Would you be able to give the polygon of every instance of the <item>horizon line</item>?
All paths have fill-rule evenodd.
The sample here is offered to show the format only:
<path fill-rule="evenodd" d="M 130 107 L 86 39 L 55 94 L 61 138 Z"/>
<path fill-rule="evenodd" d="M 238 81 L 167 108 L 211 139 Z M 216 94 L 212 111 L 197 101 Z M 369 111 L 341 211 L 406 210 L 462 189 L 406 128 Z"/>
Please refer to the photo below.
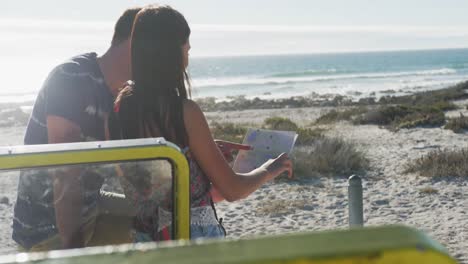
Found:
<path fill-rule="evenodd" d="M 352 54 L 375 53 L 380 53 L 403 52 L 409 52 L 440 51 L 463 50 L 468 50 L 468 44 L 467 46 L 459 47 L 433 48 L 411 48 L 391 49 L 361 50 L 333 51 L 311 52 L 284 53 L 276 53 L 238 54 L 212 55 L 191 55 L 190 57 L 195 59 L 202 58 L 220 58 L 251 57 L 256 57 L 279 56 L 300 56 L 315 55 Z"/>

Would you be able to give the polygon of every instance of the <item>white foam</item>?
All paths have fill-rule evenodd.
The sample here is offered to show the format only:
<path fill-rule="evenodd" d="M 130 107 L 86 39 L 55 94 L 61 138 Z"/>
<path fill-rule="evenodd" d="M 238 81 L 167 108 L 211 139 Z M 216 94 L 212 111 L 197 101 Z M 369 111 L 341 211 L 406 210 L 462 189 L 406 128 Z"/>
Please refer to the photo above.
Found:
<path fill-rule="evenodd" d="M 236 86 L 247 85 L 276 85 L 287 84 L 330 81 L 339 80 L 366 79 L 380 79 L 402 77 L 452 75 L 457 73 L 456 69 L 446 68 L 440 68 L 442 69 L 416 71 L 396 72 L 372 73 L 346 74 L 325 75 L 311 76 L 307 76 L 273 77 L 251 76 L 240 77 L 198 78 L 192 80 L 194 87 L 200 88 L 211 87 Z"/>

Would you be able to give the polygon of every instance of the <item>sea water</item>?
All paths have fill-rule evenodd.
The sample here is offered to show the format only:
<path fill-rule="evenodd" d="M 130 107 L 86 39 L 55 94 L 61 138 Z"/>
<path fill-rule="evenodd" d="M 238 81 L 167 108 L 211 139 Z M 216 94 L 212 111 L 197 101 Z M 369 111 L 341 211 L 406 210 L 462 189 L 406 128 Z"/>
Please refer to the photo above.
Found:
<path fill-rule="evenodd" d="M 191 61 L 190 72 L 193 79 L 194 93 L 196 97 L 210 97 L 223 98 L 242 95 L 247 97 L 274 98 L 297 96 L 313 96 L 317 94 L 338 94 L 359 97 L 379 96 L 389 94 L 396 94 L 413 93 L 419 91 L 443 88 L 468 79 L 468 49 L 405 51 L 325 54 L 312 54 L 296 55 L 202 58 L 198 58 Z"/>

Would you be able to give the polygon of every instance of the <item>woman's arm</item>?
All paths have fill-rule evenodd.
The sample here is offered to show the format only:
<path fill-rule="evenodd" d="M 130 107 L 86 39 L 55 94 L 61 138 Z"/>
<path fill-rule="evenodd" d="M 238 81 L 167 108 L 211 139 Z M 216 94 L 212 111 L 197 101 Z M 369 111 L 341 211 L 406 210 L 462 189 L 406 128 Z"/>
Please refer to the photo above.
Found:
<path fill-rule="evenodd" d="M 191 152 L 201 168 L 210 180 L 221 196 L 230 202 L 244 198 L 257 189 L 266 182 L 286 171 L 292 176 L 292 164 L 286 154 L 282 154 L 278 158 L 270 160 L 258 168 L 246 174 L 235 173 L 231 168 L 224 158 L 223 155 L 217 146 L 212 136 L 204 114 L 196 103 L 190 100 L 184 101 L 184 120 L 189 140 L 189 146 Z"/>
<path fill-rule="evenodd" d="M 224 201 L 225 199 L 217 189 L 213 186 L 210 191 L 213 202 L 216 203 Z"/>
<path fill-rule="evenodd" d="M 233 156 L 232 152 L 236 150 L 252 150 L 252 148 L 250 145 L 240 144 L 232 142 L 222 140 L 218 140 L 214 139 L 215 143 L 222 153 L 225 159 L 229 164 L 231 166 L 232 166 Z M 220 202 L 225 200 L 220 193 L 216 188 L 212 187 L 211 192 L 211 196 L 213 201 L 216 203 Z"/>

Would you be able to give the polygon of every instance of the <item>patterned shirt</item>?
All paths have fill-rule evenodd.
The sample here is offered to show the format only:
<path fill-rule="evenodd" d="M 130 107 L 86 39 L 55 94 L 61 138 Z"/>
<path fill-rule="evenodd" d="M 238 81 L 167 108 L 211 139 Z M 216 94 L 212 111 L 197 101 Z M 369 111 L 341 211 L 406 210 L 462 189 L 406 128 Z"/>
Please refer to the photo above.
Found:
<path fill-rule="evenodd" d="M 48 77 L 38 95 L 27 128 L 24 141 L 25 145 L 34 144 L 48 144 L 47 116 L 52 115 L 64 118 L 78 125 L 81 130 L 81 141 L 92 141 L 105 140 L 105 119 L 112 110 L 113 106 L 113 97 L 105 82 L 103 75 L 97 63 L 97 55 L 93 53 L 88 53 L 73 58 L 55 68 Z M 14 210 L 13 233 L 12 238 L 22 246 L 27 249 L 44 240 L 58 233 L 53 202 L 53 195 L 52 182 L 47 170 L 21 171 L 18 188 L 18 195 Z M 100 175 L 85 169 L 81 173 L 81 178 L 83 194 L 83 208 L 82 213 L 85 219 L 97 208 L 97 201 L 100 189 L 104 180 Z"/>
<path fill-rule="evenodd" d="M 136 209 L 136 216 L 134 220 L 134 227 L 137 232 L 145 233 L 152 238 L 149 241 L 158 241 L 170 239 L 161 232 L 163 228 L 167 227 L 171 228 L 172 217 L 171 213 L 172 209 L 172 180 L 160 174 L 170 172 L 170 170 L 161 170 L 160 165 L 156 162 L 151 162 L 147 163 L 130 163 L 121 165 L 123 172 L 123 177 L 120 177 L 121 184 L 124 190 L 126 197 L 129 197 Z M 197 225 L 214 224 L 218 224 L 214 214 L 208 215 L 213 217 L 204 217 L 201 215 L 196 215 L 197 212 L 204 212 L 204 210 L 193 210 L 193 209 L 205 207 L 212 211 L 212 200 L 210 192 L 211 188 L 211 183 L 189 151 L 187 147 L 183 151 L 189 164 L 190 178 L 190 197 L 192 212 L 191 219 L 191 223 Z"/>

